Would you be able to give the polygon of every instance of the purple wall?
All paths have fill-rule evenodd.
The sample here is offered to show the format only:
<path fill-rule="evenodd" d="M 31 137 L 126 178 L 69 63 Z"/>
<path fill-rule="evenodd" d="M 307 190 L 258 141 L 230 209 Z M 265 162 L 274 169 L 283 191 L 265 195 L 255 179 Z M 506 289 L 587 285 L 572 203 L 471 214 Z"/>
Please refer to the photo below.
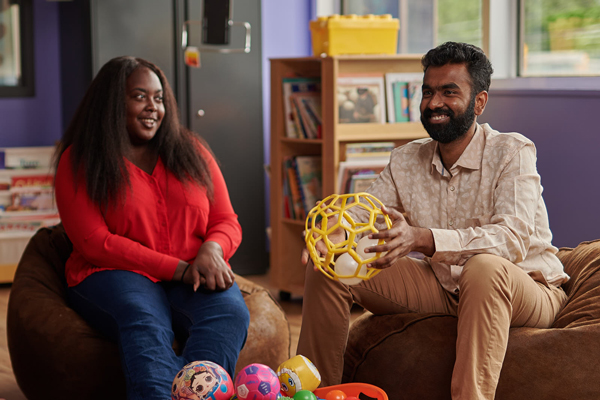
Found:
<path fill-rule="evenodd" d="M 270 58 L 291 57 L 302 57 L 311 55 L 311 48 L 309 28 L 309 21 L 315 18 L 315 0 L 306 1 L 286 0 L 261 0 L 262 38 L 263 114 L 264 163 L 268 166 L 270 159 Z M 270 207 L 269 196 L 269 182 L 265 176 L 265 192 L 266 226 L 269 226 Z"/>
<path fill-rule="evenodd" d="M 523 134 L 536 143 L 538 160 L 538 170 L 542 178 L 543 193 L 550 219 L 550 226 L 554 236 L 553 244 L 557 246 L 575 247 L 582 241 L 600 239 L 600 178 L 597 173 L 600 169 L 600 136 L 598 132 L 597 112 L 600 101 L 600 92 L 584 91 L 521 91 L 501 90 L 495 91 L 491 89 L 488 104 L 479 122 L 488 122 L 495 129 L 502 131 L 515 131 Z"/>
<path fill-rule="evenodd" d="M 270 58 L 291 57 L 302 57 L 311 55 L 311 49 L 309 27 L 309 21 L 313 18 L 314 8 L 313 1 L 275 0 L 263 0 L 261 4 L 262 20 L 263 94 L 263 109 L 265 156 L 265 163 L 269 163 L 270 125 Z"/>
<path fill-rule="evenodd" d="M 59 44 L 58 3 L 41 0 L 33 0 L 34 37 L 35 77 L 35 97 L 0 98 L 0 147 L 23 146 L 41 146 L 52 145 L 62 136 L 62 121 L 60 75 Z"/>

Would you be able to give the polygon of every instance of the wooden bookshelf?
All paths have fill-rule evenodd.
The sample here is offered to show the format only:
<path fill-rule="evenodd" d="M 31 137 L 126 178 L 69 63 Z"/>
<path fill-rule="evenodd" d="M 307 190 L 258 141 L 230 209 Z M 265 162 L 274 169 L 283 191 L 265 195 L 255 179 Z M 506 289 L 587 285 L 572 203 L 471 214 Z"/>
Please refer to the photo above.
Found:
<path fill-rule="evenodd" d="M 302 234 L 305 222 L 285 218 L 283 213 L 282 162 L 285 157 L 303 155 L 320 155 L 322 159 L 322 193 L 324 197 L 336 192 L 337 172 L 340 161 L 344 161 L 346 144 L 356 142 L 392 141 L 397 145 L 428 136 L 421 124 L 413 122 L 388 124 L 371 123 L 357 124 L 338 124 L 337 80 L 338 74 L 359 73 L 420 72 L 422 68 L 420 63 L 421 55 L 403 55 L 385 56 L 338 56 L 322 58 L 316 57 L 271 59 L 271 157 L 270 202 L 271 246 L 270 275 L 271 283 L 285 297 L 291 295 L 303 295 L 303 289 L 305 268 L 300 261 L 300 255 L 304 245 Z M 288 77 L 321 77 L 322 125 L 322 139 L 295 139 L 286 137 L 282 79 Z"/>

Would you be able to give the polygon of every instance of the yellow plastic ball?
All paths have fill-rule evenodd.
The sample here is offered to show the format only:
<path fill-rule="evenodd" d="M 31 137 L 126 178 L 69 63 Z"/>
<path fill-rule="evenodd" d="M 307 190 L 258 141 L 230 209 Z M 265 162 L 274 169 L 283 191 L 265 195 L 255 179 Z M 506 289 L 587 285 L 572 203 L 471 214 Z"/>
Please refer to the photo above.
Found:
<path fill-rule="evenodd" d="M 334 194 L 322 200 L 309 212 L 305 224 L 305 240 L 311 259 L 317 268 L 329 278 L 348 284 L 355 284 L 372 277 L 381 271 L 380 269 L 366 268 L 366 265 L 376 260 L 386 253 L 375 253 L 372 257 L 366 258 L 370 254 L 364 253 L 364 237 L 358 253 L 359 236 L 379 232 L 375 225 L 375 221 L 384 222 L 389 230 L 392 226 L 391 219 L 380 210 L 384 204 L 370 193 L 357 193 L 341 195 Z M 327 237 L 340 228 L 345 230 L 346 239 L 339 243 L 335 244 Z M 366 222 L 355 222 L 349 212 L 353 209 L 360 213 L 368 213 L 368 218 Z M 320 254 L 316 247 L 321 240 L 327 249 L 327 254 Z M 340 258 L 343 265 L 336 269 L 335 264 Z M 382 245 L 385 240 L 379 239 L 376 244 Z M 348 254 L 352 260 L 348 260 L 348 256 L 339 257 L 343 254 Z M 369 242 L 369 246 L 376 245 L 372 242 Z"/>

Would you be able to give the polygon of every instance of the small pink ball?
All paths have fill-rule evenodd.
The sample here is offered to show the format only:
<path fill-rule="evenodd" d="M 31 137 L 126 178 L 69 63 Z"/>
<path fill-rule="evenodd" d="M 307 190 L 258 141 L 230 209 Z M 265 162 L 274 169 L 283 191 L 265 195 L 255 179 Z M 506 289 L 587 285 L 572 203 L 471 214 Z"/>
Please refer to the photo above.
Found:
<path fill-rule="evenodd" d="M 236 394 L 239 400 L 275 400 L 281 396 L 280 391 L 280 383 L 276 373 L 269 367 L 263 364 L 253 363 L 240 370 L 236 377 L 234 386 Z"/>

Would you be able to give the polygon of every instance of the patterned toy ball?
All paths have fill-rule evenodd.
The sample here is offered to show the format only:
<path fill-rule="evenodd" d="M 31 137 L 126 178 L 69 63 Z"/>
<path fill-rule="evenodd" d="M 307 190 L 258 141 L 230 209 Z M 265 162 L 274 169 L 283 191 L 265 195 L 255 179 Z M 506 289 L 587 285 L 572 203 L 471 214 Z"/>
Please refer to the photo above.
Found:
<path fill-rule="evenodd" d="M 280 391 L 280 385 L 279 380 L 275 372 L 269 367 L 263 364 L 257 363 L 253 363 L 240 370 L 235 380 L 235 392 L 239 400 L 276 400 L 281 396 Z"/>
<path fill-rule="evenodd" d="M 172 400 L 203 400 L 207 399 L 216 400 L 228 400 L 233 396 L 234 392 L 232 379 L 224 368 L 214 362 L 208 361 L 194 361 L 183 367 L 176 376 L 173 382 L 171 392 L 172 396 Z"/>
<path fill-rule="evenodd" d="M 329 278 L 351 285 L 359 283 L 374 276 L 382 270 L 366 267 L 367 264 L 383 256 L 386 253 L 364 253 L 363 248 L 385 243 L 383 239 L 369 239 L 366 234 L 379 232 L 375 224 L 391 229 L 392 225 L 391 219 L 381 211 L 382 202 L 370 193 L 357 193 L 341 195 L 331 195 L 319 202 L 308 214 L 305 225 L 305 241 L 312 260 L 316 267 Z M 347 240 L 335 244 L 327 237 L 339 228 L 345 229 Z M 317 251 L 316 246 L 319 241 L 323 242 L 328 250 L 326 254 L 322 255 Z M 351 215 L 350 210 L 354 213 L 365 215 L 364 222 L 355 222 Z M 364 235 L 360 240 L 357 238 Z"/>

